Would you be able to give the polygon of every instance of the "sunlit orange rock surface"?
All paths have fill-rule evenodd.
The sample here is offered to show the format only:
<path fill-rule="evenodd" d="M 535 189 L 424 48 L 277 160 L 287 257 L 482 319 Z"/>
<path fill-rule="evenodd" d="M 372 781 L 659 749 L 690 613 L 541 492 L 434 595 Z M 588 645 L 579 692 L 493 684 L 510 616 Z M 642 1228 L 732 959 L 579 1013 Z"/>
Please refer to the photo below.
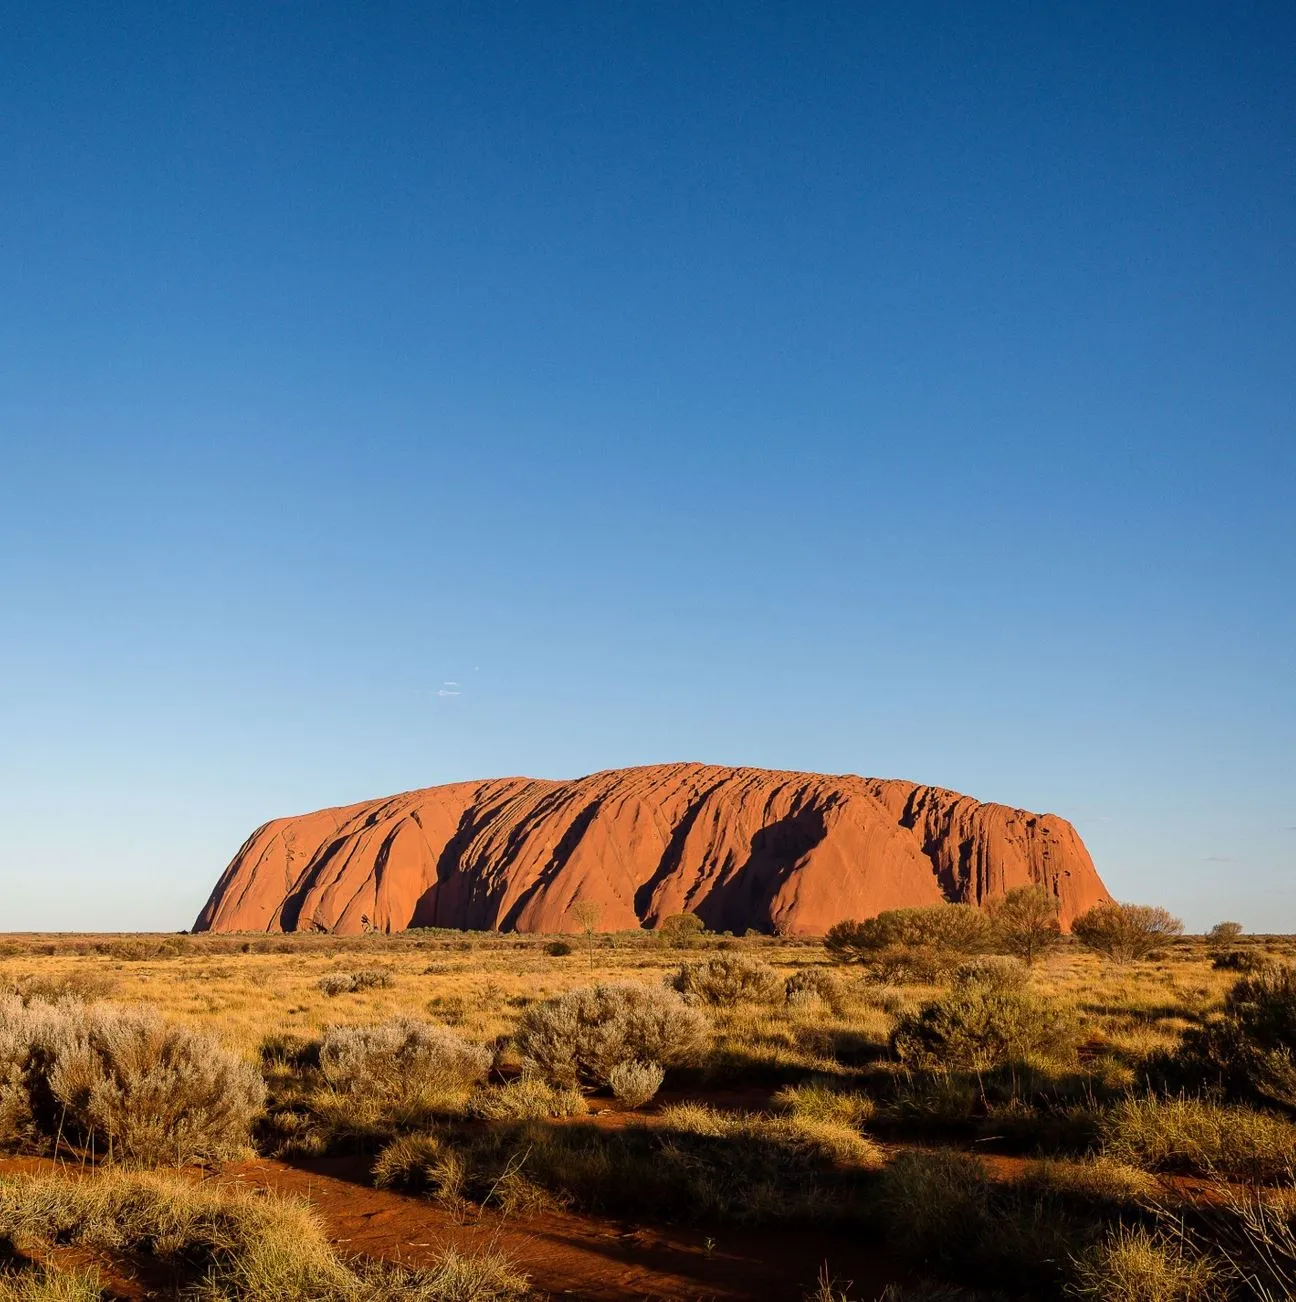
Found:
<path fill-rule="evenodd" d="M 255 831 L 228 866 L 195 924 L 195 931 L 394 930 L 423 926 L 550 932 L 577 930 L 570 908 L 579 900 L 597 904 L 602 931 L 653 926 L 668 915 L 691 910 L 713 930 L 819 934 L 842 918 L 860 919 L 889 908 L 953 901 L 981 903 L 1019 885 L 1041 883 L 1058 898 L 1063 924 L 1108 895 L 1079 836 L 1067 821 L 904 781 L 676 763 L 608 771 L 569 781 L 510 778 L 450 784 L 270 822 Z"/>

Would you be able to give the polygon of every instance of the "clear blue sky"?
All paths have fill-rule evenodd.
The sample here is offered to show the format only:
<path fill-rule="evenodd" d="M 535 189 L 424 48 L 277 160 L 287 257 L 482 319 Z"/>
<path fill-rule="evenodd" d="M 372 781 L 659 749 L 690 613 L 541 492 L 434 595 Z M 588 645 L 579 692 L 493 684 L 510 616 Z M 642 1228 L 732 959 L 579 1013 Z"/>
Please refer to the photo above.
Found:
<path fill-rule="evenodd" d="M 1290 4 L 310 4 L 3 5 L 0 139 L 0 928 L 184 928 L 246 833 L 268 817 L 450 780 L 517 773 L 561 777 L 617 765 L 684 759 L 915 778 L 1074 819 L 1116 895 L 1171 906 L 1197 928 L 1230 916 L 1255 929 L 1296 929 L 1296 449 L 1296 11 Z"/>

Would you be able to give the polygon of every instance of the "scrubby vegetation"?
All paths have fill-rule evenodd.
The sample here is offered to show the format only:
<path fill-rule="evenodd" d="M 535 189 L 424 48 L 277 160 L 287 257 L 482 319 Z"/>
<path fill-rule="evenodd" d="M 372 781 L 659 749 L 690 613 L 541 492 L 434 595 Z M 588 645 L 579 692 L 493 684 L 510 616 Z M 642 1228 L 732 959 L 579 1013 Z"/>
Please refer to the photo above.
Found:
<path fill-rule="evenodd" d="M 129 1256 L 141 1254 L 173 1268 L 188 1296 L 235 1302 L 359 1302 L 489 1302 L 526 1294 L 527 1277 L 498 1253 L 471 1259 L 450 1251 L 428 1272 L 373 1265 L 357 1270 L 338 1257 L 310 1209 L 299 1202 L 169 1178 L 105 1174 L 83 1179 L 53 1175 L 0 1177 L 0 1237 L 28 1247 L 58 1243 Z M 11 1296 L 100 1298 L 100 1287 L 92 1272 L 76 1272 L 67 1283 L 60 1276 L 29 1269 L 12 1282 Z"/>
<path fill-rule="evenodd" d="M 706 1004 L 730 1007 L 754 1003 L 769 1003 L 785 997 L 785 983 L 776 970 L 762 961 L 737 953 L 722 953 L 701 961 L 683 964 L 670 978 L 670 986 L 681 994 Z"/>
<path fill-rule="evenodd" d="M 1082 944 L 1117 963 L 1127 963 L 1147 956 L 1167 941 L 1183 933 L 1183 923 L 1162 908 L 1124 903 L 1108 902 L 1095 906 L 1072 922 L 1072 933 Z"/>
<path fill-rule="evenodd" d="M 516 1049 L 530 1069 L 557 1086 L 609 1086 L 613 1069 L 630 1062 L 652 1062 L 666 1068 L 699 1060 L 706 1045 L 707 1019 L 669 990 L 634 984 L 610 984 L 575 990 L 524 1011 L 515 1038 Z"/>
<path fill-rule="evenodd" d="M 931 1281 L 889 1291 L 887 1298 L 1265 1299 L 1296 1295 L 1296 985 L 1290 941 L 1232 934 L 1176 939 L 1167 923 L 1154 944 L 1081 945 L 1051 929 L 1048 901 L 1026 895 L 1015 923 L 959 906 L 897 911 L 813 938 L 716 936 L 682 923 L 679 937 L 582 935 L 575 960 L 544 937 L 186 938 L 180 947 L 43 941 L 4 959 L 0 1008 L 0 1135 L 13 1152 L 74 1163 L 84 1179 L 0 1177 L 0 1232 L 13 1246 L 7 1271 L 0 1261 L 0 1298 L 101 1298 L 115 1260 L 162 1262 L 192 1297 L 486 1298 L 516 1296 L 526 1285 L 507 1263 L 445 1254 L 423 1272 L 349 1260 L 298 1206 L 224 1189 L 221 1162 L 242 1152 L 354 1163 L 355 1179 L 417 1195 L 426 1213 L 460 1225 L 560 1215 L 668 1223 L 724 1244 L 727 1225 L 744 1224 L 838 1236 L 843 1245 L 876 1245 L 903 1275 Z M 141 1176 L 120 1166 L 206 1164 L 209 1178 Z M 337 997 L 323 978 L 383 975 Z M 827 1296 L 856 1296 L 826 1275 Z M 1244 953 L 1252 971 L 1219 964 Z"/>
<path fill-rule="evenodd" d="M 142 1165 L 187 1162 L 235 1155 L 248 1143 L 251 1123 L 264 1105 L 265 1087 L 258 1072 L 212 1039 L 146 1011 L 11 999 L 0 1003 L 0 1140 L 40 1146 L 63 1140 L 91 1148 L 111 1160 Z"/>

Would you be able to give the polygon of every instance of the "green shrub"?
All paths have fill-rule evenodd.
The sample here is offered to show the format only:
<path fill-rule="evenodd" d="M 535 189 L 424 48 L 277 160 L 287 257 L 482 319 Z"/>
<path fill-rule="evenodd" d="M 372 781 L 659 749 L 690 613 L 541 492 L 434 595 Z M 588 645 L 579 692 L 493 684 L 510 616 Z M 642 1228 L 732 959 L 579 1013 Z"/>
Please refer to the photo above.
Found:
<path fill-rule="evenodd" d="M 1110 901 L 1094 906 L 1072 922 L 1072 934 L 1086 947 L 1120 964 L 1148 957 L 1169 939 L 1183 933 L 1183 923 L 1162 908 Z"/>
<path fill-rule="evenodd" d="M 770 1003 L 784 996 L 784 984 L 776 971 L 767 964 L 740 954 L 718 954 L 701 961 L 682 965 L 669 979 L 670 986 L 680 994 L 714 1006 L 733 1007 L 746 1003 Z"/>
<path fill-rule="evenodd" d="M 556 1086 L 609 1085 L 612 1068 L 629 1061 L 653 1061 L 666 1068 L 698 1061 L 707 1043 L 708 1024 L 705 1017 L 670 990 L 640 984 L 604 984 L 575 990 L 525 1009 L 519 1023 L 514 1044 L 530 1070 Z"/>
<path fill-rule="evenodd" d="M 996 993 L 1017 994 L 1025 990 L 1028 983 L 1029 973 L 1023 961 L 1013 957 L 998 955 L 987 955 L 973 958 L 962 963 L 954 972 L 954 985 L 964 988 L 975 988 Z"/>
<path fill-rule="evenodd" d="M 1268 966 L 1268 961 L 1262 953 L 1251 950 L 1223 950 L 1212 955 L 1211 963 L 1212 969 L 1245 973 L 1259 972 Z"/>
<path fill-rule="evenodd" d="M 956 1067 L 982 1071 L 1015 1060 L 1046 1059 L 1060 1062 L 1073 1061 L 1080 1039 L 1080 1028 L 1074 1012 L 1052 1001 L 1024 993 L 1001 990 L 985 984 L 974 983 L 957 987 L 946 995 L 896 1019 L 890 1042 L 893 1053 L 904 1063 L 926 1069 Z"/>
<path fill-rule="evenodd" d="M 573 947 L 569 942 L 560 939 L 548 942 L 544 948 L 546 954 L 552 957 L 565 957 L 573 954 Z"/>
<path fill-rule="evenodd" d="M 876 1213 L 893 1245 L 921 1259 L 941 1263 L 969 1282 L 1011 1286 L 1014 1295 L 1056 1297 L 1060 1291 L 1062 1265 L 1087 1244 L 1088 1225 L 1069 1216 L 1052 1193 L 1017 1183 L 994 1184 L 977 1158 L 959 1152 L 932 1150 L 901 1153 L 882 1172 L 874 1194 Z"/>
<path fill-rule="evenodd" d="M 1280 1118 L 1244 1107 L 1229 1106 L 1181 1096 L 1164 1099 L 1147 1096 L 1122 1100 L 1101 1116 L 1099 1133 L 1106 1153 L 1116 1160 L 1148 1170 L 1263 1181 L 1288 1180 L 1296 1173 L 1296 1126 Z"/>
<path fill-rule="evenodd" d="M 340 1260 L 311 1209 L 297 1200 L 181 1179 L 107 1173 L 78 1179 L 49 1174 L 0 1177 L 0 1236 L 10 1241 L 66 1245 L 82 1250 L 158 1261 L 172 1278 L 166 1296 L 200 1297 L 211 1302 L 492 1302 L 526 1295 L 528 1281 L 504 1256 L 490 1251 L 474 1258 L 448 1250 L 427 1270 L 411 1270 L 379 1263 L 353 1264 Z M 86 1293 L 69 1291 L 36 1291 L 36 1286 L 9 1295 L 35 1302 L 81 1302 Z"/>
<path fill-rule="evenodd" d="M 876 1103 L 862 1092 L 841 1088 L 831 1083 L 812 1081 L 801 1085 L 783 1087 L 774 1097 L 774 1104 L 794 1117 L 811 1121 L 821 1121 L 858 1128 L 865 1126 L 873 1117 L 876 1111 Z"/>
<path fill-rule="evenodd" d="M 873 1170 L 882 1161 L 875 1146 L 850 1128 L 795 1119 L 739 1116 L 692 1105 L 664 1109 L 653 1125 L 632 1124 L 613 1131 L 583 1123 L 555 1126 L 533 1123 L 419 1137 L 395 1142 L 381 1162 L 384 1180 L 423 1191 L 449 1206 L 463 1200 L 503 1207 L 543 1205 L 543 1199 L 597 1214 L 676 1219 L 682 1216 L 754 1223 L 791 1219 L 820 1219 L 843 1214 L 827 1190 L 844 1169 Z"/>
<path fill-rule="evenodd" d="M 869 963 L 888 951 L 900 950 L 923 951 L 947 955 L 968 955 L 983 952 L 991 942 L 991 925 L 988 917 L 974 906 L 959 904 L 944 904 L 933 906 L 888 910 L 862 922 L 844 921 L 829 928 L 824 942 L 830 956 L 840 962 Z"/>
<path fill-rule="evenodd" d="M 673 948 L 690 948 L 698 944 L 705 931 L 705 926 L 701 918 L 694 914 L 688 912 L 669 915 L 658 924 L 657 935 L 663 944 Z"/>
<path fill-rule="evenodd" d="M 1226 997 L 1222 1019 L 1185 1034 L 1177 1066 L 1209 1085 L 1220 1087 L 1235 1097 L 1258 1099 L 1296 1110 L 1296 970 L 1288 966 L 1267 967 L 1237 982 Z"/>

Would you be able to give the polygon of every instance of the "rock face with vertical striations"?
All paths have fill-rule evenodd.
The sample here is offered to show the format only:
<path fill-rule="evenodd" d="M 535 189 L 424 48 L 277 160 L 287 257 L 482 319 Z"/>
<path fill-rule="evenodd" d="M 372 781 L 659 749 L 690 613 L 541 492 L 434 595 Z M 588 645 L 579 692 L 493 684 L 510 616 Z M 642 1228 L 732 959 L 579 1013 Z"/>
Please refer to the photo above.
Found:
<path fill-rule="evenodd" d="M 446 785 L 269 822 L 253 833 L 228 866 L 195 924 L 195 931 L 394 930 L 425 926 L 546 932 L 577 930 L 570 908 L 579 900 L 598 905 L 602 931 L 651 927 L 673 913 L 694 912 L 713 930 L 818 934 L 844 918 L 862 919 L 886 909 L 951 901 L 981 904 L 1023 884 L 1041 883 L 1058 899 L 1063 926 L 1088 907 L 1109 897 L 1079 836 L 1067 821 L 904 781 L 677 763 L 608 771 L 569 781 L 508 778 Z"/>

